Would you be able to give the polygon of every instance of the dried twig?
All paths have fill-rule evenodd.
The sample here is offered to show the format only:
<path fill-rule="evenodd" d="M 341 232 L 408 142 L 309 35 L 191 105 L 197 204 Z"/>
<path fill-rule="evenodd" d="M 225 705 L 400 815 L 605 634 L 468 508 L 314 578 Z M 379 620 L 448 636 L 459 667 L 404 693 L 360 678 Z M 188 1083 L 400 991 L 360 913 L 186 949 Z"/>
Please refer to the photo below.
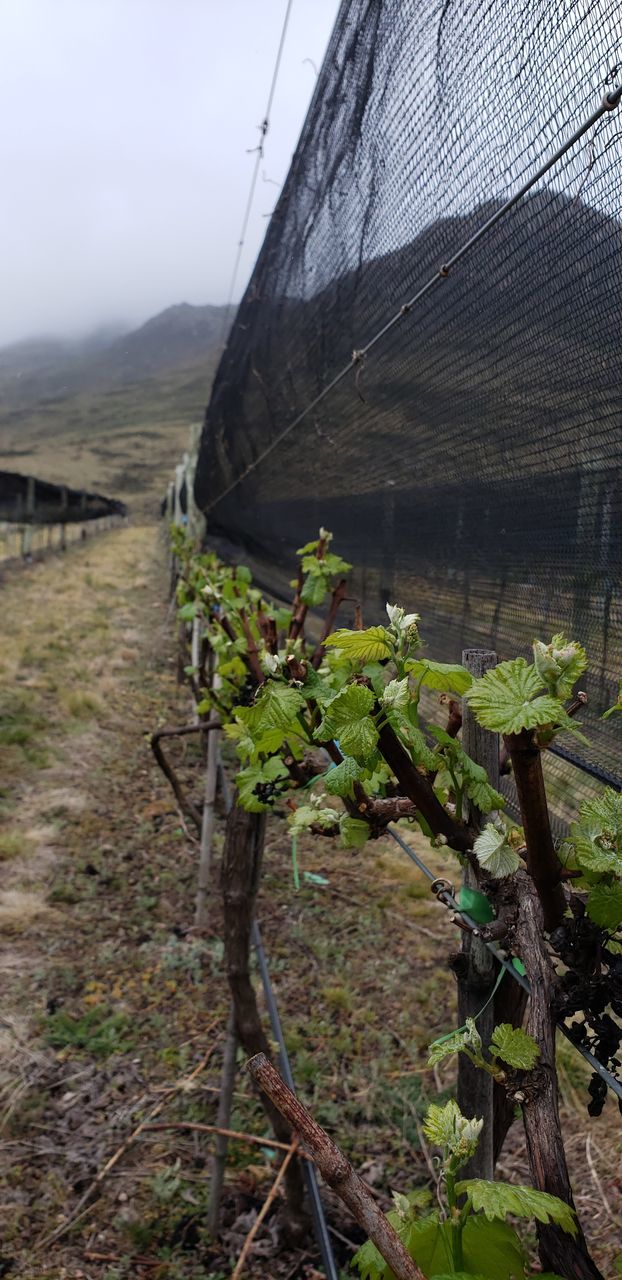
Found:
<path fill-rule="evenodd" d="M 262 1137 L 216 1125 L 209 1125 L 198 1122 L 181 1122 L 168 1122 L 146 1123 L 141 1127 L 141 1132 L 151 1132 L 177 1130 L 182 1131 L 192 1131 L 217 1135 L 260 1146 L 269 1149 L 276 1149 L 289 1152 L 291 1144 L 278 1141 L 270 1136 Z"/>
<path fill-rule="evenodd" d="M 356 1173 L 348 1160 L 286 1085 L 276 1070 L 262 1053 L 249 1061 L 249 1071 L 262 1090 L 297 1132 L 312 1156 L 324 1179 L 346 1205 L 392 1269 L 397 1280 L 424 1280 L 423 1273 L 407 1252 L 394 1229 L 377 1204 L 369 1188 Z"/>
<path fill-rule="evenodd" d="M 243 1270 L 245 1261 L 259 1227 L 266 1216 L 275 1198 L 288 1166 L 297 1151 L 298 1139 L 294 1139 L 289 1149 L 278 1172 L 269 1194 L 245 1240 L 239 1259 L 230 1280 L 240 1280 Z"/>
<path fill-rule="evenodd" d="M 152 1258 L 145 1256 L 134 1256 L 128 1260 L 127 1256 L 123 1256 L 110 1253 L 104 1253 L 90 1250 L 86 1250 L 83 1255 L 86 1260 L 91 1261 L 97 1261 L 109 1263 L 122 1263 L 127 1265 L 128 1261 L 132 1265 L 142 1267 L 150 1267 L 157 1268 L 162 1266 L 162 1259 Z"/>
<path fill-rule="evenodd" d="M 591 1136 L 589 1133 L 586 1137 L 585 1147 L 586 1159 L 594 1184 L 609 1218 L 613 1221 L 616 1221 L 610 1204 L 604 1192 L 600 1179 L 596 1170 L 591 1151 Z"/>
<path fill-rule="evenodd" d="M 207 732 L 220 728 L 221 721 L 216 720 L 170 729 L 159 729 L 151 735 L 150 743 L 155 759 L 171 786 L 181 810 L 191 819 L 200 833 L 202 826 L 202 815 L 191 800 L 186 795 L 175 771 L 165 755 L 161 745 L 161 739 L 166 738 L 184 736 L 190 734 Z"/>

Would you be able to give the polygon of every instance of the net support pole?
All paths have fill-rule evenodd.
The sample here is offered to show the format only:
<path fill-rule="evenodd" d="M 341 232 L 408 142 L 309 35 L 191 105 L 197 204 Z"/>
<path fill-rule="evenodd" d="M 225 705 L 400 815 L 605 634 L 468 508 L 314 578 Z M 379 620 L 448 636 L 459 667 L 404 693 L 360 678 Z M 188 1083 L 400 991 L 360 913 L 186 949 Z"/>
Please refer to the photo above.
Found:
<path fill-rule="evenodd" d="M 466 931 L 462 935 L 458 974 L 458 1026 L 463 1025 L 468 1017 L 477 1017 L 477 1027 L 485 1047 L 489 1046 L 494 1026 L 494 1002 L 492 998 L 496 979 L 496 968 L 493 956 L 481 939 Z M 457 1102 L 464 1115 L 485 1120 L 477 1151 L 466 1167 L 465 1176 L 492 1180 L 494 1168 L 494 1084 L 492 1076 L 477 1067 L 463 1054 L 458 1054 Z M 463 703 L 462 746 L 469 756 L 485 769 L 492 787 L 498 787 L 499 765 L 499 736 L 482 728 L 464 699 Z M 469 649 L 462 652 L 462 662 L 475 680 L 497 664 L 497 654 L 489 650 Z M 471 826 L 479 828 L 482 824 L 482 814 L 467 800 L 466 818 Z M 463 872 L 464 888 L 478 889 L 476 874 L 468 863 Z"/>

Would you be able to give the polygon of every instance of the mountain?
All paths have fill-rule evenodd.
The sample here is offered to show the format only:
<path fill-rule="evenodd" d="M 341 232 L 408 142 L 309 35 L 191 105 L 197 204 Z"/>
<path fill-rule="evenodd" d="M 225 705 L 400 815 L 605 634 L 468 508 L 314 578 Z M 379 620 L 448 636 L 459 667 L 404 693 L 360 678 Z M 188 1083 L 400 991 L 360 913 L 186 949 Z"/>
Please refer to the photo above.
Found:
<path fill-rule="evenodd" d="M 32 472 L 43 479 L 105 492 L 122 498 L 135 508 L 148 502 L 152 507 L 186 442 L 189 424 L 202 418 L 222 337 L 225 307 L 173 305 L 135 330 L 123 333 L 120 326 L 106 326 L 77 341 L 41 337 L 0 348 L 0 468 Z"/>
<path fill-rule="evenodd" d="M 134 378 L 193 362 L 204 357 L 206 352 L 216 349 L 223 339 L 223 318 L 226 308 L 207 305 L 200 307 L 183 303 L 171 307 L 148 321 L 143 326 L 120 339 L 108 349 L 106 363 L 109 371 L 115 370 L 117 376 Z"/>

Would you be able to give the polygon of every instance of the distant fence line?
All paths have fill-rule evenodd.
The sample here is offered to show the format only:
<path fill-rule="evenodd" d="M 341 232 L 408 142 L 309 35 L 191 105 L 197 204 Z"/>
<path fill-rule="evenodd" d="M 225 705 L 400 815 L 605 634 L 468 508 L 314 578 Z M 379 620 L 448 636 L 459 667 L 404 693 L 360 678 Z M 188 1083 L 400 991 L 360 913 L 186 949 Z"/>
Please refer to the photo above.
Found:
<path fill-rule="evenodd" d="M 111 515 L 89 520 L 88 524 L 74 522 L 67 525 L 58 523 L 42 524 L 21 524 L 16 522 L 0 523 L 0 565 L 6 566 L 18 561 L 29 561 L 43 558 L 46 554 L 58 551 L 64 551 L 71 545 L 84 540 L 88 536 L 105 532 L 121 524 L 125 518 L 120 515 Z"/>
<path fill-rule="evenodd" d="M 29 476 L 0 470 L 0 522 L 11 524 L 38 526 L 79 524 L 114 516 L 124 517 L 127 513 L 125 505 L 120 501 L 82 490 L 76 490 L 64 485 L 58 485 Z"/>
<path fill-rule="evenodd" d="M 12 562 L 40 558 L 48 552 L 65 550 L 69 545 L 85 538 L 88 526 L 91 532 L 103 532 L 114 527 L 126 517 L 127 509 L 121 501 L 12 472 L 0 471 L 0 563 L 6 565 Z"/>

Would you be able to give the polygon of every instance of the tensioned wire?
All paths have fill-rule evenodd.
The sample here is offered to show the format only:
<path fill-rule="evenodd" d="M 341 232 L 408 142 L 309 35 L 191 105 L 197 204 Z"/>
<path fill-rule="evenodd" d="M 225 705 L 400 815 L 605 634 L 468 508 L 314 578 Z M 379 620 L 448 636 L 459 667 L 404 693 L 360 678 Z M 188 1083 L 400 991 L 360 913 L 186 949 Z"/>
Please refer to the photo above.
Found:
<path fill-rule="evenodd" d="M 417 292 L 403 304 L 400 308 L 367 342 L 363 347 L 354 351 L 350 360 L 300 413 L 259 454 L 203 511 L 206 516 L 274 451 L 353 369 L 361 367 L 367 354 L 408 315 L 415 305 L 419 302 L 450 274 L 451 269 L 462 260 L 499 221 L 523 199 L 533 188 L 606 114 L 615 110 L 622 99 L 622 85 L 605 94 L 599 106 L 590 116 L 519 188 L 511 197 L 507 200 L 449 257 Z"/>
<path fill-rule="evenodd" d="M 264 142 L 270 126 L 270 114 L 272 107 L 293 0 L 288 0 L 282 28 L 265 113 L 260 127 L 260 139 L 256 152 L 256 158 L 253 170 L 237 249 L 223 321 L 221 343 L 225 337 L 243 249 L 249 222 L 261 162 L 264 157 Z"/>

